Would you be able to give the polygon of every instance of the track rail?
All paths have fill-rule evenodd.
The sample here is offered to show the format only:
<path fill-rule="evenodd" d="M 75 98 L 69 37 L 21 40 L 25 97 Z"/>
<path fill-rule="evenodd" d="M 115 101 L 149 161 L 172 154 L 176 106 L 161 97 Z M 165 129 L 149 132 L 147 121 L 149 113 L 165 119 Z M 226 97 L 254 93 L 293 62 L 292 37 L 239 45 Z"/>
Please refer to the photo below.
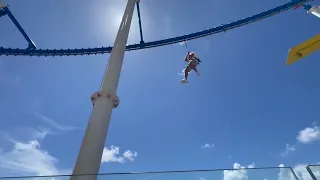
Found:
<path fill-rule="evenodd" d="M 126 51 L 138 50 L 143 49 L 156 47 L 168 45 L 178 43 L 185 41 L 199 38 L 223 32 L 255 22 L 266 18 L 280 13 L 287 10 L 291 9 L 298 5 L 303 4 L 313 0 L 297 0 L 278 6 L 274 8 L 240 20 L 209 29 L 189 34 L 171 38 L 156 41 L 148 42 L 142 42 L 138 44 L 134 44 L 126 46 Z M 88 55 L 110 53 L 112 49 L 111 45 L 108 47 L 93 48 L 71 49 L 28 49 L 8 48 L 0 47 L 0 55 L 15 56 L 67 56 Z"/>
<path fill-rule="evenodd" d="M 2 8 L 0 8 L 0 17 L 3 16 L 5 16 L 7 14 L 5 10 Z"/>

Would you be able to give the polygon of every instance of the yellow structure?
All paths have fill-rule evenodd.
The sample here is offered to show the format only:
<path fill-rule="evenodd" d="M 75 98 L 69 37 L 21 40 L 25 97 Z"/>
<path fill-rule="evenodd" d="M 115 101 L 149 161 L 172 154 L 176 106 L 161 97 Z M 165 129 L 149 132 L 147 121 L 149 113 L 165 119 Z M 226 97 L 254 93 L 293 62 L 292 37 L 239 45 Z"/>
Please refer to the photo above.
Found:
<path fill-rule="evenodd" d="M 320 34 L 319 34 L 314 37 L 294 47 L 289 50 L 288 56 L 286 64 L 288 65 L 292 64 L 301 59 L 309 55 L 318 50 L 320 50 Z"/>

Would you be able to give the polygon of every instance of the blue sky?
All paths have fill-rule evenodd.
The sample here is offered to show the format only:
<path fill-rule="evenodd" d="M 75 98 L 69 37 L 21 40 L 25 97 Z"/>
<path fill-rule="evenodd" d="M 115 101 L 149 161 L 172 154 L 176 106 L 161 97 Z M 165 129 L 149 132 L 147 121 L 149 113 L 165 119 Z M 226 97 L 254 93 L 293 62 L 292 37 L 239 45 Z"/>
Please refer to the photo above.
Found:
<path fill-rule="evenodd" d="M 305 165 L 319 163 L 320 134 L 319 123 L 320 114 L 319 53 L 314 54 L 290 66 L 285 65 L 288 49 L 318 34 L 320 26 L 318 18 L 308 14 L 302 9 L 288 11 L 264 20 L 226 32 L 188 42 L 189 48 L 200 56 L 202 63 L 198 68 L 201 74 L 198 78 L 192 71 L 188 84 L 181 84 L 179 74 L 185 66 L 183 59 L 186 53 L 185 47 L 178 44 L 126 53 L 117 94 L 120 98 L 120 106 L 114 110 L 106 143 L 106 147 L 100 172 L 129 172 L 197 169 L 221 169 L 226 168 L 278 166 L 282 164 L 295 167 L 296 172 L 303 172 Z M 65 57 L 12 57 L 0 56 L 0 152 L 0 176 L 23 175 L 68 174 L 72 170 L 92 108 L 89 96 L 99 88 L 109 55 Z M 78 0 L 34 1 L 6 0 L 12 12 L 29 35 L 40 49 L 78 48 L 112 46 L 125 6 L 126 0 L 94 0 L 90 1 Z M 152 41 L 198 31 L 255 14 L 287 2 L 274 0 L 262 1 L 244 0 L 240 3 L 232 0 L 195 2 L 190 0 L 177 0 L 170 3 L 162 1 L 141 1 L 141 11 L 144 37 L 145 41 Z M 28 45 L 8 17 L 0 17 L 0 47 L 24 48 Z M 128 44 L 140 42 L 137 16 L 135 11 Z M 236 175 L 228 175 L 221 173 L 228 180 L 244 177 Z M 279 175 L 278 169 L 271 176 Z M 204 174 L 196 178 L 206 178 Z"/>

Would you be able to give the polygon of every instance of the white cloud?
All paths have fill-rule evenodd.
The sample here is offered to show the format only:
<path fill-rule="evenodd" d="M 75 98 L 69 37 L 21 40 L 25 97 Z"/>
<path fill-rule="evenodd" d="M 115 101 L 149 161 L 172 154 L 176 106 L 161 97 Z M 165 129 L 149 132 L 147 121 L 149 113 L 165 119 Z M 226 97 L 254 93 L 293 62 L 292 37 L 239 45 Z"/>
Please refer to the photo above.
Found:
<path fill-rule="evenodd" d="M 206 143 L 204 144 L 200 147 L 204 149 L 205 148 L 210 148 L 210 149 L 215 147 L 215 144 L 210 144 Z"/>
<path fill-rule="evenodd" d="M 205 178 L 201 177 L 198 179 L 203 180 L 207 180 Z"/>
<path fill-rule="evenodd" d="M 299 180 L 312 180 L 312 178 L 308 172 L 306 168 L 307 166 L 307 164 L 298 164 L 292 168 L 294 172 Z M 279 174 L 278 173 L 279 180 L 295 180 L 294 174 L 292 173 L 291 169 L 287 168 L 281 168 Z M 313 171 L 316 177 L 320 177 L 320 171 Z M 284 165 L 282 164 L 280 164 L 279 167 L 284 167 Z"/>
<path fill-rule="evenodd" d="M 68 131 L 77 129 L 79 128 L 68 126 L 62 125 L 58 123 L 52 119 L 49 118 L 39 113 L 32 113 L 36 116 L 43 121 L 50 125 L 58 130 L 63 131 Z"/>
<path fill-rule="evenodd" d="M 137 152 L 129 151 L 131 150 L 126 150 L 123 154 L 123 156 L 124 158 L 129 160 L 129 161 L 133 162 L 134 160 L 137 156 Z"/>
<path fill-rule="evenodd" d="M 35 127 L 30 128 L 28 127 L 17 127 L 13 128 L 10 132 L 1 131 L 1 137 L 5 139 L 0 145 L 0 172 L 1 176 L 32 176 L 47 175 L 70 174 L 72 170 L 66 169 L 62 169 L 58 167 L 59 160 L 55 157 L 50 154 L 47 150 L 43 149 L 40 145 L 45 138 L 48 134 L 56 134 L 60 131 L 70 130 L 77 129 L 73 127 L 69 127 L 59 124 L 53 120 L 46 117 L 40 114 L 35 113 L 35 115 L 44 121 L 58 131 L 52 132 L 51 128 Z M 111 146 L 111 149 L 105 148 L 104 151 L 102 162 L 130 162 L 134 161 L 137 156 L 137 152 L 129 150 L 124 151 L 120 157 L 119 154 L 119 147 Z M 6 144 L 6 142 L 10 142 L 10 144 Z"/>
<path fill-rule="evenodd" d="M 286 168 L 284 168 L 284 164 L 280 164 L 277 166 L 281 169 L 278 171 L 280 171 L 278 175 L 278 180 L 295 180 L 295 178 L 291 170 L 292 169 Z"/>
<path fill-rule="evenodd" d="M 12 172 L 16 175 L 47 175 L 68 174 L 71 170 L 66 170 L 58 169 L 56 164 L 59 160 L 51 156 L 48 151 L 40 149 L 40 143 L 36 140 L 26 142 L 15 142 L 11 150 L 7 151 L 0 149 L 0 167 L 7 170 Z"/>
<path fill-rule="evenodd" d="M 254 162 L 247 167 L 249 168 L 254 168 L 255 167 L 255 163 Z"/>
<path fill-rule="evenodd" d="M 300 180 L 312 180 L 312 178 L 308 172 L 306 168 L 307 165 L 303 164 L 299 164 L 295 166 L 294 165 L 293 170 L 297 176 Z"/>
<path fill-rule="evenodd" d="M 313 122 L 312 127 L 307 127 L 299 132 L 296 138 L 297 141 L 303 144 L 306 144 L 311 143 L 315 141 L 320 140 L 320 128 L 315 122 L 314 124 Z M 285 156 L 289 155 L 291 152 L 295 152 L 296 150 L 296 146 L 299 144 L 294 145 L 286 144 L 286 148 L 285 149 L 280 155 Z"/>
<path fill-rule="evenodd" d="M 224 170 L 223 175 L 224 173 L 224 180 L 246 180 L 248 179 L 247 172 L 247 171 L 244 166 L 242 166 L 238 163 L 234 163 L 233 168 L 234 169 L 236 170 Z M 255 165 L 253 162 L 252 164 L 247 167 L 250 168 L 254 168 L 255 166 Z"/>
<path fill-rule="evenodd" d="M 286 168 L 281 168 L 279 173 L 278 176 L 278 180 L 295 180 L 295 178 L 291 170 L 292 169 Z"/>
<path fill-rule="evenodd" d="M 42 128 L 40 128 L 40 131 L 33 131 L 33 134 L 32 132 L 34 139 L 41 139 L 39 140 L 45 139 L 46 136 L 50 134 L 54 134 L 48 129 Z"/>
<path fill-rule="evenodd" d="M 43 127 L 31 127 L 33 128 L 27 127 L 16 127 L 9 130 L 0 130 L 1 136 L 2 137 L 6 140 L 12 142 L 10 143 L 15 143 L 17 138 L 18 140 L 22 142 L 28 142 L 34 140 L 40 140 L 44 139 L 47 135 L 52 134 L 51 130 Z"/>
<path fill-rule="evenodd" d="M 71 170 L 57 168 L 58 159 L 54 157 L 46 150 L 41 148 L 40 143 L 45 139 L 48 134 L 54 134 L 49 128 L 45 128 L 40 126 L 41 127 L 15 127 L 6 132 L 2 129 L 1 135 L 7 141 L 3 141 L 0 145 L 0 170 L 2 176 L 28 176 L 51 175 L 66 174 L 70 174 Z M 44 116 L 39 114 L 34 114 L 43 120 L 48 124 L 59 130 L 72 130 L 73 128 L 67 128 Z M 10 142 L 10 146 L 6 146 L 6 142 Z"/>
<path fill-rule="evenodd" d="M 71 170 L 57 168 L 58 159 L 52 156 L 47 150 L 41 149 L 40 145 L 40 141 L 36 140 L 25 142 L 16 141 L 11 138 L 7 138 L 13 143 L 13 147 L 6 151 L 0 148 L 0 171 L 2 175 L 5 173 L 9 176 L 30 176 L 53 175 L 70 174 Z M 128 161 L 133 162 L 137 156 L 137 152 L 129 150 L 124 151 L 122 155 L 120 155 L 120 148 L 115 146 L 111 146 L 111 148 L 105 148 L 103 154 L 102 163 L 114 162 L 123 163 Z M 10 174 L 6 173 L 10 171 Z M 42 132 L 37 132 L 40 134 Z M 38 137 L 43 137 L 42 135 Z"/>
<path fill-rule="evenodd" d="M 295 146 L 290 146 L 290 144 L 286 144 L 286 148 L 285 148 L 284 152 L 281 153 L 282 156 L 286 156 L 289 155 L 290 152 L 295 152 L 296 150 Z"/>
<path fill-rule="evenodd" d="M 313 127 L 308 127 L 300 131 L 297 137 L 295 138 L 300 142 L 306 144 L 306 143 L 310 143 L 315 141 L 320 140 L 320 128 L 318 126 L 314 125 Z"/>
<path fill-rule="evenodd" d="M 316 167 L 316 169 L 313 169 L 311 166 L 311 170 L 317 179 L 320 179 L 320 171 L 319 167 Z"/>
<path fill-rule="evenodd" d="M 123 163 L 127 161 L 129 161 L 133 162 L 137 156 L 137 152 L 132 151 L 130 150 L 126 150 L 122 155 L 118 155 L 120 154 L 120 148 L 116 146 L 112 145 L 111 146 L 110 148 L 106 147 L 104 148 L 103 153 L 102 159 L 102 163 L 107 163 L 112 162 Z"/>

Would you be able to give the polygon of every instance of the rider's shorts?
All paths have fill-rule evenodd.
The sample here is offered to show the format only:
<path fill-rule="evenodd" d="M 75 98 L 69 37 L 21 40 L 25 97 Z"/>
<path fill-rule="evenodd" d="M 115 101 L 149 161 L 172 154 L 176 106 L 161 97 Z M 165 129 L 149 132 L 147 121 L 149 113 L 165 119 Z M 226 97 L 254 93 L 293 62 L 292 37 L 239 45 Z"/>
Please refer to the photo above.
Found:
<path fill-rule="evenodd" d="M 196 60 L 190 60 L 188 64 L 189 65 L 194 65 L 196 67 L 198 65 L 198 61 Z"/>

